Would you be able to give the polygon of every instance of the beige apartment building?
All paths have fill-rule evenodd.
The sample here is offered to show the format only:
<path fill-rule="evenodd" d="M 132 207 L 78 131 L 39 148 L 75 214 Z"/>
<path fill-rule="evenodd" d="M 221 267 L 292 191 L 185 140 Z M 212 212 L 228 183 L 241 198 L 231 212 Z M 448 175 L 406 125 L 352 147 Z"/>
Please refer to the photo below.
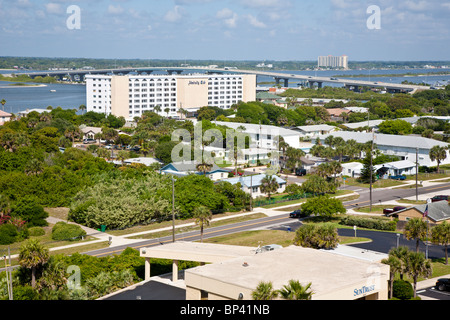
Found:
<path fill-rule="evenodd" d="M 153 111 L 163 116 L 175 118 L 183 118 L 180 109 L 189 110 L 196 109 L 206 106 L 210 106 L 228 109 L 239 102 L 256 101 L 256 75 L 228 74 L 216 74 L 212 75 L 202 74 L 194 74 L 191 75 L 86 75 L 87 111 L 123 116 L 126 120 L 131 120 L 142 115 L 146 111 Z"/>

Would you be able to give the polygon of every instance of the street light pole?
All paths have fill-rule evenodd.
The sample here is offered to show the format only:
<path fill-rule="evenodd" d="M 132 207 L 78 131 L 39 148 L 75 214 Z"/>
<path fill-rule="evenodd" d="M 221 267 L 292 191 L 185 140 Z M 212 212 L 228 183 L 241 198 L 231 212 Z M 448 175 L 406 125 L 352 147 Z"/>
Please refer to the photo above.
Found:
<path fill-rule="evenodd" d="M 416 201 L 418 201 L 418 170 L 419 172 L 418 163 L 419 165 L 418 158 L 419 148 L 416 148 Z"/>
<path fill-rule="evenodd" d="M 427 220 L 427 230 L 426 243 L 425 241 L 426 247 L 426 259 L 428 259 L 428 247 L 429 227 L 429 216 L 428 218 L 429 212 L 429 207 L 428 207 L 432 202 L 432 200 L 431 199 L 427 199 L 427 212 L 426 216 Z"/>
<path fill-rule="evenodd" d="M 172 178 L 172 226 L 173 242 L 175 242 L 175 191 L 174 184 L 175 180 L 172 175 L 171 180 Z"/>

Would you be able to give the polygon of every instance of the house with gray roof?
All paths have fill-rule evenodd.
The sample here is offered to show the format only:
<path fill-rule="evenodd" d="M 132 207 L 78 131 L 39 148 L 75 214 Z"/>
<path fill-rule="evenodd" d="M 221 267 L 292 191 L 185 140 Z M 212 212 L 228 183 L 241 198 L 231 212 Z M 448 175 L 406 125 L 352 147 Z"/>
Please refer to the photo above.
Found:
<path fill-rule="evenodd" d="M 181 162 L 176 162 L 168 164 L 160 169 L 160 174 L 170 174 L 181 177 L 186 176 L 190 174 L 194 174 L 203 175 L 204 173 L 198 170 L 197 167 L 198 163 L 194 161 L 185 161 Z M 229 170 L 218 167 L 216 164 L 213 164 L 209 171 L 204 174 L 213 181 L 215 181 L 229 177 L 228 176 Z"/>
<path fill-rule="evenodd" d="M 415 162 L 408 160 L 404 160 L 400 161 L 396 161 L 374 166 L 377 173 L 381 179 L 387 179 L 391 176 L 396 176 L 403 175 L 407 176 L 416 174 L 416 166 Z"/>
<path fill-rule="evenodd" d="M 240 183 L 242 190 L 249 194 L 252 194 L 253 198 L 256 198 L 260 196 L 267 196 L 261 190 L 263 179 L 268 175 L 264 174 L 258 174 L 260 175 L 247 176 L 243 176 L 227 179 L 223 179 L 217 182 L 228 182 L 234 185 Z M 275 175 L 273 175 L 277 182 L 279 186 L 277 193 L 283 193 L 286 188 L 287 182 L 281 178 Z"/>
<path fill-rule="evenodd" d="M 321 136 L 322 135 L 331 134 L 332 132 L 339 131 L 339 128 L 335 126 L 331 126 L 326 124 L 321 124 L 323 125 L 316 125 L 302 126 L 294 127 L 291 129 L 298 132 L 301 134 L 302 138 L 315 139 Z"/>
<path fill-rule="evenodd" d="M 354 140 L 358 143 L 364 144 L 373 140 L 376 146 L 380 152 L 386 155 L 395 156 L 402 160 L 407 160 L 416 162 L 416 151 L 418 154 L 418 160 L 419 166 L 433 167 L 437 166 L 437 162 L 431 160 L 429 154 L 431 149 L 435 146 L 447 147 L 450 144 L 425 137 L 412 136 L 390 135 L 375 133 L 341 131 L 340 131 L 325 135 L 320 137 L 321 142 L 325 144 L 325 139 L 329 136 L 340 137 L 346 141 L 350 140 Z M 450 157 L 448 149 L 447 152 L 447 158 L 440 164 L 450 164 Z"/>
<path fill-rule="evenodd" d="M 404 209 L 390 214 L 388 216 L 396 218 L 400 221 L 404 223 L 413 218 L 428 219 L 431 224 L 440 224 L 445 221 L 450 222 L 450 206 L 448 201 L 444 201 L 432 202 L 432 203 L 420 205 L 409 208 Z M 424 216 L 427 209 L 428 213 L 427 216 Z"/>

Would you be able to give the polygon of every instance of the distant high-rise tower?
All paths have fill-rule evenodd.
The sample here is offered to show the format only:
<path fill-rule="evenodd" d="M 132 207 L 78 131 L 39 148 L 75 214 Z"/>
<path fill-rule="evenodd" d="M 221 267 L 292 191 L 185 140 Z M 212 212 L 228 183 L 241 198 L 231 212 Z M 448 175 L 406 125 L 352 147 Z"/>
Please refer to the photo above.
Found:
<path fill-rule="evenodd" d="M 348 69 L 348 56 L 344 55 L 345 56 L 319 56 L 318 61 L 318 67 L 322 67 L 339 68 Z"/>

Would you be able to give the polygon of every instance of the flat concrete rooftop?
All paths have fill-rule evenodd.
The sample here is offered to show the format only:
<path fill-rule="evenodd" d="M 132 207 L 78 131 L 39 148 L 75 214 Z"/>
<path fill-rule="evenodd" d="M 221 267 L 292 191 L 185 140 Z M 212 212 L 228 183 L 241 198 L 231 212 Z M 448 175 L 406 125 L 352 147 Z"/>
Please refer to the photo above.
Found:
<path fill-rule="evenodd" d="M 357 258 L 357 251 L 353 257 L 349 252 L 342 254 L 312 249 L 293 246 L 264 253 L 237 257 L 217 263 L 185 270 L 185 281 L 187 286 L 197 287 L 198 283 L 210 283 L 203 290 L 213 292 L 221 287 L 233 287 L 247 293 L 254 290 L 261 281 L 272 282 L 274 289 L 280 289 L 291 280 L 299 280 L 304 286 L 312 282 L 312 290 L 318 299 L 336 299 L 340 296 L 351 300 L 355 289 L 370 285 L 374 282 L 380 282 L 380 279 L 387 279 L 389 275 L 389 267 L 376 261 L 381 257 L 367 259 L 367 254 L 365 259 Z M 221 296 L 231 296 L 218 291 L 214 293 Z"/>
<path fill-rule="evenodd" d="M 177 242 L 166 244 L 160 246 L 147 248 L 142 248 L 140 253 L 141 257 L 177 260 L 192 261 L 210 263 L 214 263 L 232 259 L 241 256 L 248 256 L 255 253 L 251 251 L 257 248 L 238 246 L 226 245 L 205 243 L 189 242 L 177 241 Z"/>

